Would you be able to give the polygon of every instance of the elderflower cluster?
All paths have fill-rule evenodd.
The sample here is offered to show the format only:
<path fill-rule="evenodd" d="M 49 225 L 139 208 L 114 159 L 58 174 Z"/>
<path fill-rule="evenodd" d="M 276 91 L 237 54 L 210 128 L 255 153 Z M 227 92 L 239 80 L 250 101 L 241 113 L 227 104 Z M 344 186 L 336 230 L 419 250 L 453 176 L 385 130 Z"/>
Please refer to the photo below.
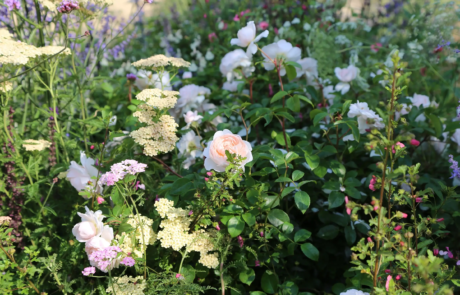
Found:
<path fill-rule="evenodd" d="M 168 65 L 179 68 L 184 67 L 189 67 L 190 63 L 186 61 L 181 58 L 172 57 L 168 57 L 164 55 L 160 54 L 161 55 L 156 55 L 148 58 L 146 59 L 142 59 L 131 64 L 136 68 L 149 70 L 153 69 L 154 70 L 158 68 L 170 66 Z"/>
<path fill-rule="evenodd" d="M 208 253 L 215 250 L 212 242 L 211 241 L 212 234 L 202 229 L 193 233 L 189 233 L 189 227 L 192 220 L 189 216 L 188 211 L 180 208 L 173 208 L 174 202 L 166 199 L 161 199 L 154 204 L 161 217 L 164 218 L 160 224 L 161 231 L 159 231 L 157 239 L 160 240 L 162 248 L 171 248 L 176 251 L 180 251 L 183 247 L 187 247 L 187 251 L 195 251 L 200 252 L 200 263 L 209 268 L 215 268 L 218 264 L 218 257 L 217 253 L 214 254 Z"/>
<path fill-rule="evenodd" d="M 178 125 L 175 121 L 174 118 L 168 115 L 162 115 L 158 120 L 158 122 L 150 122 L 149 126 L 140 128 L 130 133 L 130 135 L 134 140 L 137 143 L 145 147 L 143 153 L 148 156 L 156 156 L 160 152 L 168 152 L 174 149 L 176 143 L 179 139 L 175 133 L 177 130 Z"/>
<path fill-rule="evenodd" d="M 180 93 L 176 91 L 162 90 L 156 88 L 154 89 L 146 89 L 140 92 L 136 97 L 139 100 L 145 101 L 147 105 L 155 109 L 161 110 L 162 109 L 169 109 L 174 107 L 177 101 L 177 95 Z"/>
<path fill-rule="evenodd" d="M 11 91 L 13 88 L 13 84 L 10 82 L 2 82 L 4 83 L 0 83 L 0 92 L 6 93 L 7 92 Z"/>
<path fill-rule="evenodd" d="M 143 291 L 146 287 L 146 283 L 142 276 L 135 277 L 127 276 L 120 277 L 115 277 L 113 280 L 113 285 L 109 284 L 108 288 L 106 290 L 107 293 L 113 293 L 119 295 L 143 295 L 144 293 Z"/>
<path fill-rule="evenodd" d="M 0 39 L 13 39 L 13 35 L 5 28 L 1 28 L 3 29 L 0 29 Z"/>
<path fill-rule="evenodd" d="M 47 47 L 42 47 L 38 48 L 39 52 L 47 57 L 53 56 L 57 54 L 62 55 L 70 55 L 71 53 L 70 49 L 63 46 L 45 46 Z"/>
<path fill-rule="evenodd" d="M 41 151 L 45 149 L 45 148 L 49 148 L 51 146 L 51 142 L 44 140 L 35 140 L 29 139 L 24 141 L 22 146 L 27 150 L 25 151 Z"/>
<path fill-rule="evenodd" d="M 153 245 L 157 238 L 157 236 L 152 228 L 153 220 L 144 216 L 140 215 L 130 215 L 127 223 L 133 227 L 135 231 L 131 233 L 126 233 L 124 232 L 120 235 L 116 235 L 116 242 L 120 248 L 124 253 L 133 255 L 137 257 L 143 257 L 143 254 L 146 250 L 147 245 Z"/>

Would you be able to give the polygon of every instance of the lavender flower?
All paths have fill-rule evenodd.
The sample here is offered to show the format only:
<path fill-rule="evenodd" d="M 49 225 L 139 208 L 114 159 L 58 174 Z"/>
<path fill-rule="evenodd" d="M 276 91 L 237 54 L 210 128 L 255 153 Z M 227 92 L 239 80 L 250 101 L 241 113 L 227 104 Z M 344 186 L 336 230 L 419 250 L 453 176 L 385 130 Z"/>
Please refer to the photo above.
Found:
<path fill-rule="evenodd" d="M 456 178 L 460 179 L 460 168 L 458 166 L 458 162 L 454 160 L 452 155 L 449 155 L 449 163 L 450 163 L 453 165 L 449 167 L 454 171 L 452 171 L 452 175 L 451 178 Z"/>
<path fill-rule="evenodd" d="M 69 13 L 73 11 L 74 10 L 79 9 L 78 2 L 75 0 L 63 0 L 60 5 L 57 9 L 60 13 Z"/>
<path fill-rule="evenodd" d="M 133 82 L 137 80 L 137 76 L 135 74 L 129 73 L 131 74 L 127 74 L 126 77 L 129 81 Z"/>
<path fill-rule="evenodd" d="M 4 4 L 5 3 L 8 7 L 9 12 L 10 11 L 17 10 L 21 9 L 21 4 L 19 0 L 5 0 Z"/>

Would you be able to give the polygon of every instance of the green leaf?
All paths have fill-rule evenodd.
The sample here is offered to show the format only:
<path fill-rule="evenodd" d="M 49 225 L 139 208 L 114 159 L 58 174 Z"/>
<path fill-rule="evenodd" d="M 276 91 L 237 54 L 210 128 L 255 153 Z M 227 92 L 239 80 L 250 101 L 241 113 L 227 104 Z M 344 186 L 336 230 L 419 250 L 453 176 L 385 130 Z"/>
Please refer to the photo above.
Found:
<path fill-rule="evenodd" d="M 353 245 L 356 240 L 356 234 L 355 230 L 350 227 L 349 225 L 344 228 L 345 238 L 347 242 L 348 245 Z"/>
<path fill-rule="evenodd" d="M 281 195 L 281 197 L 284 197 L 296 189 L 295 187 L 286 187 L 283 191 Z"/>
<path fill-rule="evenodd" d="M 239 277 L 240 281 L 245 284 L 250 285 L 254 281 L 255 277 L 255 273 L 253 269 L 251 268 L 247 268 L 249 269 L 244 269 L 241 273 L 240 271 Z"/>
<path fill-rule="evenodd" d="M 266 272 L 263 273 L 261 281 L 261 286 L 263 291 L 269 294 L 273 294 L 277 291 L 278 287 L 278 279 L 276 275 L 274 274 L 269 274 Z"/>
<path fill-rule="evenodd" d="M 356 142 L 359 142 L 360 138 L 360 133 L 358 128 L 357 127 L 356 122 L 348 121 L 345 122 L 347 125 L 352 131 L 353 136 Z"/>
<path fill-rule="evenodd" d="M 289 97 L 291 98 L 287 99 L 286 104 L 287 107 L 294 112 L 300 112 L 300 101 L 298 97 L 294 96 L 295 97 Z"/>
<path fill-rule="evenodd" d="M 285 143 L 284 136 L 282 132 L 281 132 L 276 135 L 276 139 L 279 145 L 283 146 L 287 145 Z M 288 145 L 291 146 L 291 142 L 290 138 L 288 134 L 286 134 L 286 138 L 288 142 Z"/>
<path fill-rule="evenodd" d="M 275 210 L 271 210 L 268 215 L 268 219 L 273 225 L 277 227 L 281 225 L 285 222 L 289 222 L 290 220 L 288 214 L 283 211 L 279 209 L 273 209 Z"/>
<path fill-rule="evenodd" d="M 301 245 L 301 249 L 305 256 L 314 261 L 318 261 L 319 259 L 319 252 L 317 248 L 313 245 L 310 243 L 306 243 Z"/>
<path fill-rule="evenodd" d="M 251 292 L 250 295 L 266 295 L 266 293 L 259 291 L 253 291 L 255 292 Z"/>
<path fill-rule="evenodd" d="M 295 119 L 292 115 L 287 112 L 279 112 L 275 114 L 282 117 L 283 117 L 290 121 L 290 122 L 295 123 Z"/>
<path fill-rule="evenodd" d="M 323 166 L 319 166 L 314 170 L 314 174 L 321 178 L 323 178 L 327 173 L 327 168 Z"/>
<path fill-rule="evenodd" d="M 254 215 L 250 212 L 243 214 L 242 217 L 244 220 L 248 225 L 249 226 L 253 226 L 256 222 L 256 220 L 255 215 Z"/>
<path fill-rule="evenodd" d="M 342 108 L 342 114 L 346 114 L 348 109 L 352 102 L 351 100 L 346 100 L 343 105 Z"/>
<path fill-rule="evenodd" d="M 297 95 L 299 94 L 295 95 L 297 97 L 305 102 L 309 104 L 313 107 L 314 107 L 314 106 L 310 99 L 302 95 Z"/>
<path fill-rule="evenodd" d="M 318 100 L 318 94 L 317 90 L 312 86 L 311 85 L 307 86 L 307 94 L 308 92 L 311 96 L 313 100 Z"/>
<path fill-rule="evenodd" d="M 194 188 L 193 184 L 189 179 L 185 178 L 179 178 L 173 183 L 172 188 L 170 192 L 171 195 L 179 195 L 177 194 L 183 195 L 190 190 Z"/>
<path fill-rule="evenodd" d="M 296 242 L 302 242 L 306 240 L 310 237 L 312 233 L 305 229 L 301 229 L 295 233 L 294 240 Z"/>
<path fill-rule="evenodd" d="M 314 154 L 310 154 L 309 152 L 305 151 L 305 158 L 308 164 L 312 170 L 316 169 L 319 166 L 320 160 L 319 156 Z"/>
<path fill-rule="evenodd" d="M 333 172 L 337 175 L 341 177 L 345 176 L 346 170 L 345 166 L 339 162 L 335 160 L 332 160 L 330 163 L 330 167 Z"/>
<path fill-rule="evenodd" d="M 443 130 L 442 124 L 439 118 L 439 117 L 434 114 L 431 114 L 427 116 L 430 119 L 431 123 L 431 125 L 435 131 L 435 136 L 438 138 L 440 138 L 442 134 L 442 128 Z"/>
<path fill-rule="evenodd" d="M 292 174 L 292 179 L 293 181 L 297 181 L 303 177 L 305 173 L 301 171 L 297 170 L 295 170 Z"/>
<path fill-rule="evenodd" d="M 328 199 L 329 205 L 329 209 L 336 208 L 340 206 L 344 203 L 345 197 L 343 193 L 335 191 L 334 191 L 330 193 Z"/>
<path fill-rule="evenodd" d="M 181 270 L 181 273 L 184 277 L 187 282 L 191 283 L 194 281 L 195 277 L 195 269 L 190 265 L 184 265 Z"/>
<path fill-rule="evenodd" d="M 297 77 L 297 73 L 295 67 L 291 65 L 285 64 L 285 67 L 286 71 L 289 81 L 291 81 Z"/>
<path fill-rule="evenodd" d="M 228 231 L 231 237 L 236 237 L 241 234 L 242 231 L 244 230 L 245 224 L 241 217 L 237 216 L 233 217 L 228 221 Z"/>
<path fill-rule="evenodd" d="M 116 188 L 115 190 L 112 190 L 112 192 L 111 196 L 112 200 L 115 205 L 121 205 L 119 206 L 123 205 L 124 200 L 122 196 L 120 196 L 119 192 Z"/>
<path fill-rule="evenodd" d="M 280 177 L 274 182 L 292 182 L 292 180 L 290 178 L 286 177 Z"/>
<path fill-rule="evenodd" d="M 283 97 L 287 95 L 288 93 L 285 91 L 279 91 L 279 92 L 275 94 L 272 98 L 270 102 L 271 104 L 279 100 Z"/>
<path fill-rule="evenodd" d="M 328 225 L 324 227 L 323 227 L 318 231 L 317 236 L 325 240 L 331 240 L 335 238 L 338 234 L 339 233 L 339 229 L 337 226 L 333 225 Z"/>
<path fill-rule="evenodd" d="M 242 207 L 238 205 L 234 204 L 230 204 L 232 205 L 229 205 L 223 209 L 223 212 L 227 213 L 236 214 L 243 213 L 244 211 Z"/>
<path fill-rule="evenodd" d="M 295 194 L 295 201 L 296 205 L 300 211 L 304 214 L 309 207 L 310 205 L 310 197 L 307 193 L 303 191 L 300 191 Z"/>
<path fill-rule="evenodd" d="M 314 126 L 318 125 L 319 122 L 330 114 L 326 113 L 328 112 L 323 112 L 319 113 L 315 116 L 313 120 Z"/>

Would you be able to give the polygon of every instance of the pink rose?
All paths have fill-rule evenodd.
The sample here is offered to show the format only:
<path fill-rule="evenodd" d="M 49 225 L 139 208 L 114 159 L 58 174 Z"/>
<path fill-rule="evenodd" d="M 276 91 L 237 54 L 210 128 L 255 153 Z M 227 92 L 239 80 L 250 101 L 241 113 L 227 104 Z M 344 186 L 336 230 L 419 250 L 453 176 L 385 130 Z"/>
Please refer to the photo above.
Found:
<path fill-rule="evenodd" d="M 205 169 L 210 170 L 212 169 L 218 172 L 224 172 L 226 167 L 229 165 L 225 151 L 228 151 L 232 154 L 236 154 L 240 156 L 245 159 L 241 162 L 242 169 L 246 163 L 252 161 L 253 157 L 251 152 L 252 148 L 249 142 L 243 140 L 239 135 L 235 135 L 229 130 L 225 129 L 225 130 L 216 132 L 211 142 L 209 142 L 206 148 L 203 153 L 206 158 L 204 163 Z"/>
<path fill-rule="evenodd" d="M 111 243 L 105 239 L 101 237 L 94 237 L 88 241 L 85 246 L 85 250 L 88 256 L 92 254 L 93 252 L 97 251 L 101 251 L 110 246 Z"/>

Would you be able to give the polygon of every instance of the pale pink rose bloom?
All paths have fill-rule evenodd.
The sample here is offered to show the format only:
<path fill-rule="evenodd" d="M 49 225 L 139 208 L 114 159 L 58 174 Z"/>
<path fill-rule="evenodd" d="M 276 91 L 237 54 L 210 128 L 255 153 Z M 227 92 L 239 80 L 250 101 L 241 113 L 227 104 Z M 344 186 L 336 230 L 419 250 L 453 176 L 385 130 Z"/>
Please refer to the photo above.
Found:
<path fill-rule="evenodd" d="M 258 42 L 261 38 L 265 37 L 265 39 L 268 35 L 270 31 L 266 30 L 257 36 L 256 35 L 256 27 L 253 21 L 251 21 L 247 23 L 247 26 L 239 30 L 237 34 L 238 38 L 235 38 L 231 39 L 231 45 L 236 45 L 242 47 L 247 47 L 247 52 L 253 54 L 257 53 L 257 47 L 254 43 Z"/>
<path fill-rule="evenodd" d="M 279 63 L 281 63 L 280 73 L 281 77 L 286 75 L 285 62 L 290 61 L 298 62 L 301 57 L 301 49 L 294 46 L 290 43 L 285 40 L 278 40 L 280 41 L 267 45 L 262 48 L 264 60 L 263 63 L 265 70 L 270 71 L 275 69 L 275 64 L 274 66 L 273 60 L 275 60 Z"/>
<path fill-rule="evenodd" d="M 98 197 L 97 199 L 97 203 L 100 204 L 101 204 L 105 201 L 104 200 L 102 197 Z"/>
<path fill-rule="evenodd" d="M 104 217 L 102 214 L 102 211 L 99 210 L 95 212 L 88 209 L 88 207 L 85 207 L 86 211 L 85 214 L 79 212 L 77 213 L 81 218 L 82 222 L 75 225 L 72 230 L 73 234 L 79 242 L 86 242 L 92 238 L 96 236 L 101 235 L 104 229 L 104 225 L 102 221 Z"/>
<path fill-rule="evenodd" d="M 204 117 L 200 115 L 199 116 L 197 111 L 188 111 L 183 115 L 184 117 L 184 119 L 187 124 L 185 128 L 186 129 L 190 128 L 190 125 L 194 122 L 200 122 L 200 120 Z"/>
<path fill-rule="evenodd" d="M 105 239 L 101 237 L 94 237 L 88 241 L 85 246 L 85 250 L 88 256 L 92 254 L 93 252 L 97 251 L 101 251 L 110 246 L 110 241 L 108 241 Z"/>
<path fill-rule="evenodd" d="M 214 170 L 218 172 L 224 172 L 226 167 L 229 165 L 225 151 L 229 151 L 231 154 L 235 154 L 239 155 L 245 159 L 241 162 L 242 168 L 243 168 L 245 164 L 253 160 L 252 152 L 252 148 L 249 142 L 242 140 L 241 136 L 235 135 L 229 130 L 225 129 L 225 130 L 216 132 L 211 142 L 209 142 L 203 153 L 206 158 L 204 163 L 205 169 L 210 170 Z"/>
<path fill-rule="evenodd" d="M 346 68 L 342 69 L 337 67 L 335 69 L 335 73 L 337 77 L 341 82 L 336 85 L 335 89 L 336 91 L 340 91 L 342 95 L 348 92 L 350 88 L 350 84 L 349 83 L 355 79 L 357 77 L 358 73 L 358 68 L 352 65 L 351 65 Z"/>

